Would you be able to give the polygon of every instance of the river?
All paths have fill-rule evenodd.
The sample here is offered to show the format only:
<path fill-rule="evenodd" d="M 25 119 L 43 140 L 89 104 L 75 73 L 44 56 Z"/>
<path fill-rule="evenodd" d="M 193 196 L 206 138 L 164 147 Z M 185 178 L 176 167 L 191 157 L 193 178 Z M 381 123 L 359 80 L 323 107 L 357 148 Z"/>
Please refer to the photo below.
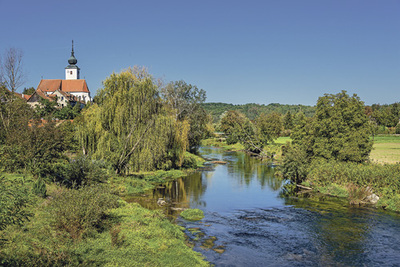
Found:
<path fill-rule="evenodd" d="M 279 196 L 282 181 L 274 176 L 274 166 L 260 161 L 243 153 L 227 152 L 217 148 L 203 147 L 199 152 L 206 158 L 228 162 L 222 165 L 211 165 L 205 170 L 163 185 L 144 196 L 133 199 L 149 209 L 163 209 L 172 218 L 176 218 L 181 208 L 198 208 L 204 211 L 205 216 L 203 220 L 195 222 L 186 221 L 179 217 L 175 221 L 184 227 L 193 249 L 203 254 L 209 262 L 218 266 L 400 266 L 400 215 L 372 208 L 350 206 L 345 200 L 320 196 L 309 198 L 283 198 Z M 162 207 L 157 206 L 158 198 L 164 198 L 168 204 Z"/>

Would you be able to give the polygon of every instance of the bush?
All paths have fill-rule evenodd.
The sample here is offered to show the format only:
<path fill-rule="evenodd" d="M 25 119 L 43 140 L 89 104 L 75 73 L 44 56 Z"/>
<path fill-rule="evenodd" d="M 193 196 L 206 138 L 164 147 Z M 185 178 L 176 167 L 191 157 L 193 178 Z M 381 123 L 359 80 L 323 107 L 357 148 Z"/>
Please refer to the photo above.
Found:
<path fill-rule="evenodd" d="M 3 176 L 0 176 L 0 231 L 4 229 L 9 225 L 15 224 L 20 225 L 31 217 L 32 215 L 26 208 L 30 205 L 31 201 L 29 187 L 25 183 L 24 179 L 8 179 Z"/>
<path fill-rule="evenodd" d="M 62 183 L 69 187 L 73 187 L 74 186 L 79 187 L 83 185 L 90 185 L 98 183 L 104 183 L 108 178 L 107 172 L 105 169 L 105 163 L 101 161 L 92 161 L 89 157 L 85 156 L 81 156 L 70 161 L 69 164 L 65 165 L 62 171 Z"/>
<path fill-rule="evenodd" d="M 395 128 L 395 132 L 396 134 L 400 134 L 400 123 L 398 123 Z"/>
<path fill-rule="evenodd" d="M 308 164 L 308 158 L 306 152 L 297 146 L 295 145 L 291 146 L 289 145 L 283 148 L 282 154 L 284 157 L 282 165 L 280 166 L 280 170 L 282 173 L 284 179 L 290 179 L 294 183 L 300 183 L 307 178 L 309 162 Z"/>
<path fill-rule="evenodd" d="M 197 163 L 196 158 L 190 155 L 186 154 L 182 165 L 182 168 L 189 169 L 196 169 L 197 167 Z"/>
<path fill-rule="evenodd" d="M 93 186 L 86 186 L 79 189 L 62 189 L 53 196 L 53 200 L 49 206 L 50 210 L 48 212 L 52 214 L 55 227 L 60 231 L 65 232 L 73 239 L 78 239 L 91 233 L 92 232 L 97 232 L 103 228 L 102 221 L 107 214 L 107 210 L 118 206 L 118 197 L 110 193 L 109 189 L 104 186 L 98 185 Z"/>

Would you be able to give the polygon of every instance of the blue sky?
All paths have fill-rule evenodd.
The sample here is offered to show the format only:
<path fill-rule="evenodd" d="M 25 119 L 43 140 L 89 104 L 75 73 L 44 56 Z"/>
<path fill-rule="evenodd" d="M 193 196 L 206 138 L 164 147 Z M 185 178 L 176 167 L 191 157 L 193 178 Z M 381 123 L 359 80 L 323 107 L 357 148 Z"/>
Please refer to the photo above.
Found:
<path fill-rule="evenodd" d="M 168 82 L 182 79 L 207 91 L 207 102 L 221 102 L 237 104 L 252 103 L 268 104 L 273 103 L 314 105 L 319 97 L 326 93 L 337 93 L 343 90 L 358 94 L 366 104 L 400 102 L 400 0 L 373 1 L 367 0 L 311 0 L 217 1 L 164 0 L 134 1 L 36 1 L 0 0 L 0 53 L 10 46 L 22 49 L 24 53 L 24 66 L 27 73 L 26 87 L 37 86 L 42 76 L 46 79 L 63 79 L 73 39 L 75 44 L 75 53 L 81 72 L 81 78 L 86 78 L 93 96 L 102 85 L 102 81 L 112 73 L 135 65 L 146 66 L 151 74 Z"/>

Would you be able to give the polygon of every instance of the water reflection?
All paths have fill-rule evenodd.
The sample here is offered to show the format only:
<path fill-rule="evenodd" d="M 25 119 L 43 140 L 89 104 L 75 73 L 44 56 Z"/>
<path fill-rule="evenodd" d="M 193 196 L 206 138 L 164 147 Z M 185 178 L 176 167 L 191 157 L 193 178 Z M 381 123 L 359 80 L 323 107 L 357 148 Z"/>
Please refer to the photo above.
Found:
<path fill-rule="evenodd" d="M 226 161 L 227 165 L 216 165 L 209 171 L 194 173 L 187 177 L 161 185 L 136 201 L 149 208 L 161 208 L 156 204 L 159 198 L 165 199 L 168 205 L 161 207 L 168 215 L 177 215 L 179 208 L 201 208 L 205 213 L 205 218 L 199 222 L 188 222 L 178 218 L 178 223 L 189 229 L 195 229 L 200 232 L 192 233 L 188 230 L 186 234 L 193 239 L 194 249 L 204 254 L 209 261 L 218 266 L 381 266 L 397 266 L 400 261 L 400 218 L 398 214 L 392 214 L 368 208 L 350 207 L 346 201 L 321 195 L 314 195 L 309 198 L 297 198 L 283 199 L 278 196 L 282 181 L 274 177 L 274 169 L 270 164 L 241 153 L 226 152 L 213 148 L 202 148 L 201 153 L 208 159 Z"/>

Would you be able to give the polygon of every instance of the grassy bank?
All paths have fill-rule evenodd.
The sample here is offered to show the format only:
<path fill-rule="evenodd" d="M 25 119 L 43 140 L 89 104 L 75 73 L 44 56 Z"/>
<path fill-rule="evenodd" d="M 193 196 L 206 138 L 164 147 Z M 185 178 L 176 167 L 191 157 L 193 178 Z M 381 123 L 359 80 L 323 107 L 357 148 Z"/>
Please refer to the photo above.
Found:
<path fill-rule="evenodd" d="M 317 162 L 312 164 L 306 179 L 303 185 L 310 186 L 323 193 L 341 197 L 347 197 L 351 203 L 361 203 L 366 197 L 372 193 L 377 194 L 380 198 L 376 206 L 396 211 L 400 211 L 400 164 L 364 164 L 332 161 L 330 162 Z"/>
<path fill-rule="evenodd" d="M 190 173 L 194 171 L 198 168 L 203 166 L 205 160 L 199 156 L 186 152 L 185 158 L 187 163 L 185 169 L 177 170 L 173 170 L 165 171 L 161 170 L 150 172 L 144 172 L 132 173 L 126 176 L 118 176 L 114 175 L 110 177 L 109 182 L 110 186 L 120 195 L 123 196 L 135 194 L 139 194 L 143 193 L 152 189 L 158 185 L 178 178 L 183 177 Z"/>
<path fill-rule="evenodd" d="M 186 175 L 190 170 L 174 170 L 139 173 L 125 177 L 113 176 L 104 184 L 95 184 L 77 189 L 70 189 L 48 182 L 46 187 L 47 191 L 45 199 L 35 194 L 33 189 L 37 181 L 31 177 L 20 174 L 5 174 L 0 182 L 0 200 L 0 266 L 209 266 L 201 254 L 193 251 L 186 243 L 186 239 L 181 227 L 173 224 L 159 211 L 150 211 L 134 203 L 127 203 L 120 198 L 121 195 L 139 193 L 155 187 L 160 183 Z M 204 160 L 193 155 L 189 155 L 194 163 L 201 165 Z M 5 214 L 13 216 L 11 220 L 6 219 Z M 11 192 L 10 197 L 7 192 Z"/>
<path fill-rule="evenodd" d="M 240 151 L 244 149 L 243 145 L 239 144 L 241 143 L 232 144 L 228 145 L 225 140 L 225 138 L 208 138 L 210 139 L 206 139 L 202 140 L 201 145 L 204 146 L 208 146 L 219 147 L 227 151 Z"/>

